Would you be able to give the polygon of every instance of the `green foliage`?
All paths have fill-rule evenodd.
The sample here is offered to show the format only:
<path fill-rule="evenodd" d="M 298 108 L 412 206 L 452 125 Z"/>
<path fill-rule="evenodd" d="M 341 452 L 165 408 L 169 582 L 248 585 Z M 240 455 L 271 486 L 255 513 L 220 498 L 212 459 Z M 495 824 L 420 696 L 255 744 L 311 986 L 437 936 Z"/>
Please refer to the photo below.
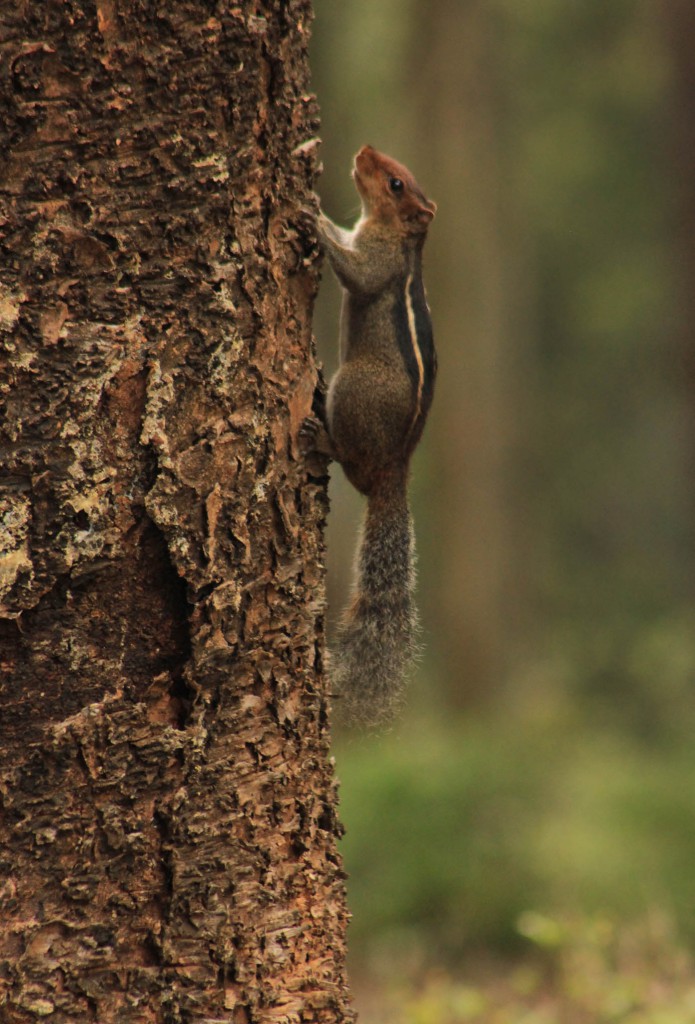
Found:
<path fill-rule="evenodd" d="M 695 773 L 695 750 L 687 740 L 661 747 L 641 744 L 618 733 L 593 733 L 579 729 L 576 719 L 504 722 L 498 717 L 489 723 L 423 727 L 423 723 L 376 740 L 346 738 L 337 755 L 343 784 L 343 816 L 348 828 L 344 851 L 352 910 L 353 981 L 364 1024 L 659 1024 L 684 1024 L 695 1019 L 695 976 L 690 951 L 695 944 L 695 797 L 690 781 Z"/>
<path fill-rule="evenodd" d="M 350 875 L 350 893 L 355 912 L 354 947 L 364 950 L 370 934 L 414 928 L 424 942 L 459 947 L 476 938 L 504 938 L 509 920 L 526 905 L 519 898 L 531 881 L 527 866 L 513 856 L 517 843 L 528 844 L 529 809 L 523 802 L 526 795 L 535 799 L 542 784 L 537 764 L 525 765 L 526 779 L 519 778 L 514 756 L 507 750 L 502 758 L 491 756 L 483 732 L 473 729 L 460 737 L 432 732 L 382 738 L 375 751 L 372 741 L 356 742 L 340 752 L 339 765 L 342 780 L 342 815 L 349 829 L 344 852 Z"/>
<path fill-rule="evenodd" d="M 599 912 L 628 920 L 642 917 L 656 905 L 675 918 L 684 935 L 695 942 L 695 793 L 687 781 L 695 776 L 695 750 L 686 739 L 663 747 L 643 744 L 617 733 L 581 730 L 576 720 L 513 721 L 496 717 L 490 721 L 440 728 L 418 724 L 379 739 L 346 739 L 337 756 L 342 784 L 342 816 L 347 828 L 344 850 L 353 913 L 352 946 L 358 962 L 376 963 L 392 949 L 408 950 L 415 963 L 454 961 L 474 949 L 519 950 L 518 920 L 527 912 L 585 914 Z"/>
<path fill-rule="evenodd" d="M 541 955 L 528 958 L 523 964 L 512 967 L 497 964 L 495 970 L 478 971 L 465 980 L 450 971 L 430 971 L 417 980 L 396 984 L 373 1017 L 367 1003 L 361 1017 L 364 1024 L 398 1022 L 402 1024 L 684 1024 L 695 1019 L 695 982 L 690 955 L 682 948 L 667 920 L 657 917 L 648 918 L 638 926 L 618 929 L 606 916 L 574 919 L 549 918 L 530 912 L 521 917 L 518 928 Z"/>

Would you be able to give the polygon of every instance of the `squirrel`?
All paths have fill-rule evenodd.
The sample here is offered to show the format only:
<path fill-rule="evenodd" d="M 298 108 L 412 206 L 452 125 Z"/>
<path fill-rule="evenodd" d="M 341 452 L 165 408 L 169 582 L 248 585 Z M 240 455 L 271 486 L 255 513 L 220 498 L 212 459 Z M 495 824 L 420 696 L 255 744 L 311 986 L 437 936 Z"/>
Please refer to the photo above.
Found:
<path fill-rule="evenodd" d="M 340 334 L 340 366 L 330 382 L 327 394 L 325 452 L 340 463 L 349 481 L 367 498 L 367 512 L 358 547 L 352 603 L 343 616 L 330 662 L 333 685 L 344 700 L 348 718 L 373 726 L 391 719 L 400 705 L 408 670 L 417 653 L 418 618 L 414 602 L 415 556 L 413 524 L 407 498 L 409 461 L 421 436 L 432 400 L 437 364 L 430 316 L 422 276 L 422 250 L 437 204 L 427 199 L 408 168 L 367 145 L 356 154 L 352 176 L 362 204 L 361 216 L 351 231 L 338 227 L 320 210 L 318 218 L 318 235 L 343 292 Z"/>

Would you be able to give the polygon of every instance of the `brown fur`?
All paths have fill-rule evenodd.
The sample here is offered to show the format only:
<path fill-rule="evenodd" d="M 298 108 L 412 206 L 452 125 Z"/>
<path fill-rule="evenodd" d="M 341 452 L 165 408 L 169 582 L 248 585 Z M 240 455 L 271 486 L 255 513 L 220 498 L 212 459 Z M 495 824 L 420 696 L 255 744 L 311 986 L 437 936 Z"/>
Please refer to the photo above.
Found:
<path fill-rule="evenodd" d="M 424 195 L 407 168 L 369 147 L 363 147 L 355 158 L 354 180 L 363 202 L 363 216 L 352 233 L 341 230 L 321 213 L 318 226 L 331 264 L 344 289 L 341 329 L 341 364 L 330 385 L 327 402 L 327 427 L 334 453 L 352 484 L 368 498 L 367 514 L 358 552 L 353 600 L 344 617 L 331 661 L 333 682 L 343 697 L 349 715 L 362 722 L 381 723 L 392 716 L 401 702 L 405 678 L 416 651 L 417 616 L 414 601 L 415 578 L 413 525 L 406 497 L 409 460 L 422 431 L 429 406 L 422 405 L 405 361 L 417 339 L 412 336 L 412 314 L 407 317 L 406 282 L 420 273 L 421 249 L 436 207 Z"/>

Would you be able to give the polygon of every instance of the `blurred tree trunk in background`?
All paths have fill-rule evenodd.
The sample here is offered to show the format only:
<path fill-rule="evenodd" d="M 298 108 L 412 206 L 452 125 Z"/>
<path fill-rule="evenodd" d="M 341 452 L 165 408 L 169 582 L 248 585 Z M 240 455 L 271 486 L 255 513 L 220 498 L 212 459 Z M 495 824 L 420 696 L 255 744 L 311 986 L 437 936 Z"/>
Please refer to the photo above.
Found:
<path fill-rule="evenodd" d="M 344 970 L 345 908 L 321 659 L 323 481 L 308 477 L 298 461 L 297 431 L 311 404 L 316 375 L 311 349 L 310 317 L 316 282 L 310 247 L 294 215 L 311 198 L 316 124 L 307 71 L 308 0 L 215 7 L 200 0 L 144 6 L 131 0 L 48 0 L 36 6 L 10 0 L 0 14 L 2 40 L 0 209 L 1 455 L 0 537 L 1 634 L 0 1017 L 9 1023 L 40 1019 L 114 1021 L 343 1021 L 348 1019 Z"/>
<path fill-rule="evenodd" d="M 674 116 L 673 121 L 674 143 L 673 161 L 676 189 L 676 232 L 675 253 L 679 275 L 680 297 L 679 322 L 681 326 L 684 357 L 687 368 L 689 395 L 692 420 L 692 437 L 695 438 L 695 6 L 691 0 L 661 0 L 666 19 L 667 37 L 671 54 L 674 91 Z M 691 459 L 695 469 L 695 439 L 692 444 Z"/>
<path fill-rule="evenodd" d="M 365 141 L 381 147 L 406 163 L 440 208 L 425 251 L 425 273 L 440 358 L 435 404 L 415 465 L 414 498 L 420 565 L 420 604 L 426 631 L 426 654 L 439 664 L 447 702 L 460 705 L 479 700 L 500 686 L 511 651 L 521 599 L 517 582 L 523 558 L 514 554 L 527 538 L 517 507 L 515 456 L 522 427 L 515 407 L 519 375 L 526 372 L 525 310 L 520 299 L 518 241 L 511 215 L 510 163 L 503 150 L 505 111 L 498 78 L 504 55 L 495 5 L 418 0 L 404 7 L 393 0 L 374 5 L 320 3 L 315 40 L 315 79 L 324 102 L 322 130 L 328 172 L 320 187 L 323 201 L 340 222 L 353 222 L 359 206 L 347 178 L 352 154 Z M 335 580 L 343 575 L 342 587 L 335 587 L 335 603 L 340 606 L 354 543 L 350 524 L 360 514 L 337 474 L 329 544 Z M 328 363 L 332 365 L 338 301 L 329 275 L 320 297 L 316 326 Z"/>
<path fill-rule="evenodd" d="M 423 182 L 436 180 L 440 213 L 426 257 L 430 299 L 440 352 L 437 405 L 428 425 L 429 443 L 424 488 L 437 497 L 426 505 L 437 547 L 423 559 L 422 570 L 431 599 L 432 630 L 449 687 L 449 702 L 467 704 L 499 689 L 505 673 L 514 627 L 515 599 L 514 566 L 513 452 L 519 428 L 515 392 L 525 339 L 518 292 L 517 242 L 509 208 L 510 190 L 503 150 L 504 111 L 498 83 L 500 48 L 489 6 L 481 3 L 451 4 L 444 0 L 420 0 L 413 28 L 409 66 L 418 70 L 408 81 L 408 102 L 413 105 L 415 136 L 427 139 L 425 165 L 417 170 Z"/>

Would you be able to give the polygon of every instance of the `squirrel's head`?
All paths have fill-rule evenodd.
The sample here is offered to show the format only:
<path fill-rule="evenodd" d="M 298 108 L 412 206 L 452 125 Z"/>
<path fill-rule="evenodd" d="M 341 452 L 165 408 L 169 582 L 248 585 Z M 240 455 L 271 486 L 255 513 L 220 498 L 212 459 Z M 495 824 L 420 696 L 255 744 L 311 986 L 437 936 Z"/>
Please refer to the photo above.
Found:
<path fill-rule="evenodd" d="M 361 148 L 355 157 L 353 173 L 355 184 L 364 205 L 366 214 L 382 222 L 398 226 L 404 235 L 425 235 L 436 210 L 436 203 L 427 199 L 411 173 L 401 164 L 367 145 Z"/>

